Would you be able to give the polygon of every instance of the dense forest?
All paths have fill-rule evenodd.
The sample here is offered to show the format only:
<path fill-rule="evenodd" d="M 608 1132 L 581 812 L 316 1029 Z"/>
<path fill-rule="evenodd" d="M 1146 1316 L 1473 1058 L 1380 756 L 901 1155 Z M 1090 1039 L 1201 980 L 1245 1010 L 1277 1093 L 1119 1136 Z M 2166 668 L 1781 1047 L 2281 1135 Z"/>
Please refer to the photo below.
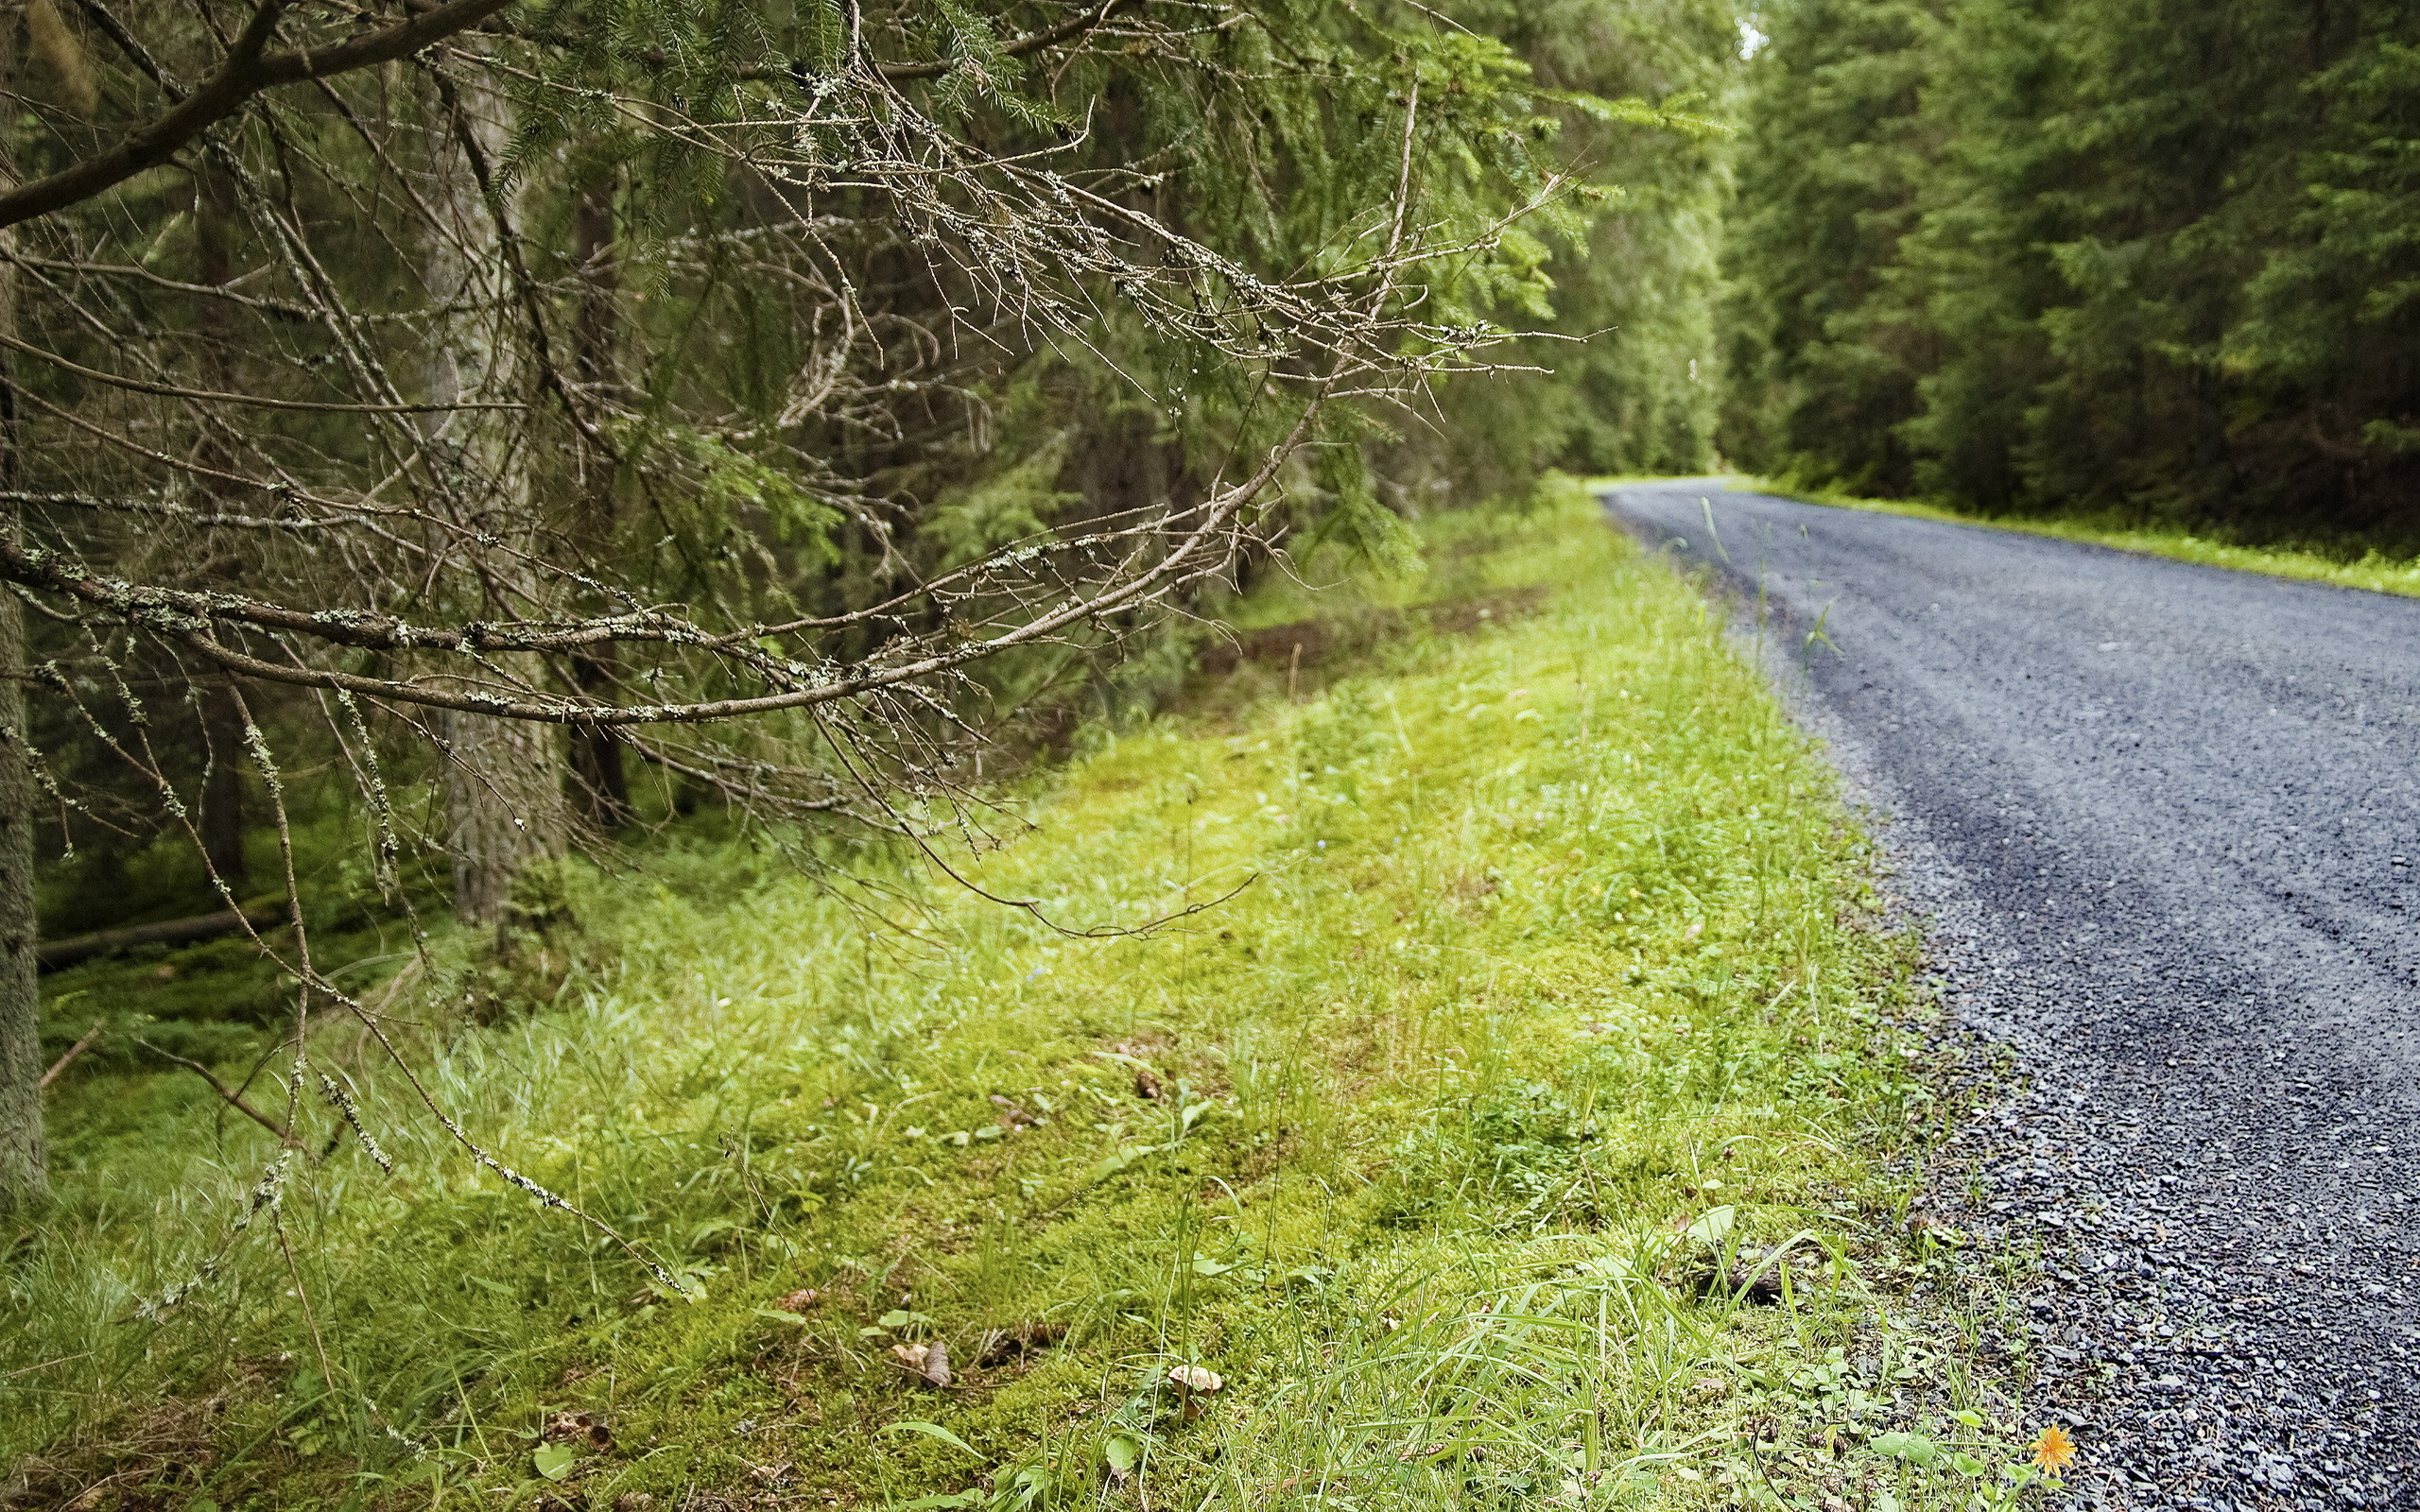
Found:
<path fill-rule="evenodd" d="M 965 1453 L 940 1323 L 896 1281 L 913 1254 L 1019 1269 L 1026 1235 L 1084 1229 L 1104 1266 L 1076 1322 L 1002 1311 L 959 1367 L 1020 1378 L 1056 1349 L 1149 1353 L 1158 1383 L 1054 1473 L 1092 1505 L 1220 1380 L 1163 1321 L 1248 1278 L 1270 1319 L 1331 1311 L 1377 1332 L 1418 1313 L 1373 1279 L 1448 1206 L 1495 1241 L 1636 1225 L 1636 1262 L 1578 1267 L 1693 1317 L 1711 1293 L 1649 1284 L 1688 1245 L 1727 1277 L 1744 1165 L 1801 1161 L 1772 1212 L 1837 1206 L 1837 1167 L 1914 1139 L 1927 1093 L 1875 1005 L 1901 994 L 1899 951 L 1864 929 L 1853 822 L 1693 587 L 1610 535 L 1576 478 L 1754 472 L 1781 487 L 2123 521 L 2338 553 L 2420 551 L 2420 10 L 2380 0 L 17 0 L 0 11 L 0 1505 L 212 1507 L 188 1492 L 393 1473 L 343 1505 L 441 1503 L 449 1484 L 556 1499 L 614 1432 L 556 1407 L 630 1339 L 693 1330 L 644 1389 L 665 1404 L 696 1386 L 741 1502 L 791 1504 L 733 1457 L 786 1361 L 781 1409 L 861 1491 L 877 1420 Z M 1303 1180 L 1295 1246 L 1210 1257 L 1198 1231 L 1211 1189 Z M 1639 1323 L 1689 1362 L 1656 1367 L 1622 1473 L 1698 1452 L 1670 1395 L 1738 1339 Z M 1499 1452 L 1435 1504 L 1547 1495 L 1568 1424 L 1614 1420 L 1517 1405 L 1546 1447 Z M 1505 1377 L 1376 1455 L 1426 1477 Z M 1029 1512 L 1043 1480 L 893 1503 Z M 987 1446 L 1099 1405 L 1073 1376 Z M 1828 1427 L 1804 1481 L 1829 1495 L 1841 1448 Z"/>
<path fill-rule="evenodd" d="M 9 507 L 0 553 L 0 931 L 12 940 L 0 1005 L 0 1191 L 41 1180 L 38 1072 L 84 1038 L 75 1010 L 35 1022 L 36 937 L 60 965 L 112 927 L 234 928 L 261 946 L 255 991 L 218 988 L 92 1048 L 86 1066 L 217 1058 L 267 1026 L 358 1010 L 334 962 L 422 950 L 449 917 L 510 947 L 554 857 L 612 851 L 686 818 L 769 836 L 817 867 L 901 846 L 981 842 L 982 786 L 1101 713 L 1149 707 L 1183 676 L 1219 602 L 1286 561 L 1398 554 L 1407 516 L 1525 492 L 1547 469 L 1700 469 L 1711 460 L 1716 399 L 1713 312 L 1737 20 L 1712 0 L 1358 7 L 1116 1 L 968 6 L 462 0 L 354 21 L 307 9 L 34 3 L 10 11 L 0 481 Z"/>
<path fill-rule="evenodd" d="M 2420 11 L 2400 4 L 2149 0 L 1804 0 L 1763 9 L 1738 146 L 1740 192 L 1729 228 L 1724 449 L 1737 463 L 1810 484 L 2005 512 L 2097 511 L 2228 530 L 2251 540 L 2355 538 L 2409 549 L 2420 537 Z"/>
<path fill-rule="evenodd" d="M 872 8 L 460 0 L 372 35 L 274 9 L 163 8 L 131 22 L 100 3 L 36 1 L 13 13 L 0 466 L 10 509 L 0 628 L 13 752 L 0 801 L 26 939 L 231 911 L 341 930 L 434 913 L 498 926 L 528 865 L 694 815 L 879 847 L 909 831 L 893 799 L 952 804 L 1093 717 L 1150 707 L 1184 677 L 1223 594 L 1322 549 L 1386 558 L 1409 517 L 1527 493 L 1544 474 L 1747 469 L 1793 483 L 2001 512 L 2097 512 L 2268 539 L 2409 546 L 2420 523 L 2420 24 L 2406 8 L 2118 0 L 1799 0 L 1745 13 L 1712 0 L 1477 0 L 1439 9 L 1134 3 Z M 70 1013 L 8 1049 L 19 1083 L 83 1032 Z M 172 1050 L 221 1044 L 199 1023 L 161 1029 Z M 35 963 L 20 951 L 9 994 L 29 1002 Z"/>
<path fill-rule="evenodd" d="M 1526 496 L 1543 475 L 1739 469 L 1797 484 L 2002 512 L 2094 512 L 2265 539 L 2409 547 L 2420 517 L 2420 20 L 2402 6 L 2105 0 L 1564 0 L 1360 7 L 1148 3 L 879 6 L 460 0 L 370 31 L 298 10 L 32 2 L 10 20 L 0 471 L 8 503 L 0 707 L 0 863 L 14 954 L 3 1056 L 18 1092 L 85 1028 L 72 1012 L 34 1022 L 32 939 L 208 915 L 335 933 L 443 918 L 507 929 L 530 865 L 698 816 L 850 849 L 959 823 L 986 776 L 1055 749 L 1086 719 L 1149 708 L 1185 676 L 1223 597 L 1327 550 L 1384 560 L 1424 513 Z M 291 1010 L 270 991 L 215 999 L 156 1038 L 198 1056 Z M 267 972 L 341 1000 L 306 955 Z"/>

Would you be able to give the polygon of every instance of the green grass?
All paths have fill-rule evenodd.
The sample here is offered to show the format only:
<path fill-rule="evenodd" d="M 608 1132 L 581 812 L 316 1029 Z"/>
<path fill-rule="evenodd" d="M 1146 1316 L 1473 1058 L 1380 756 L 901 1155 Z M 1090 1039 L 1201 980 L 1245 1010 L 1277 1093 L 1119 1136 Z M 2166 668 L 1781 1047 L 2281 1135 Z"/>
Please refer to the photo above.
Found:
<path fill-rule="evenodd" d="M 566 924 L 526 951 L 515 980 L 532 1008 L 480 1029 L 397 1028 L 432 1092 L 481 1142 L 613 1227 L 675 1276 L 666 1287 L 618 1245 L 474 1167 L 341 1024 L 319 1038 L 397 1168 L 383 1176 L 326 1110 L 303 1102 L 313 1150 L 278 1167 L 268 1139 L 183 1081 L 110 1069 L 53 1092 L 60 1200 L 0 1270 L 0 1452 L 29 1505 L 101 1486 L 95 1506 L 739 1505 L 1255 1507 L 2007 1505 L 2043 1495 L 2017 1460 L 2010 1386 L 1976 1362 L 2014 1338 L 1958 1280 L 1954 1235 L 1905 1224 L 1916 1161 L 1946 1115 L 1926 1091 L 1906 940 L 1884 928 L 1833 781 L 1686 583 L 1610 530 L 1576 487 L 1529 518 L 1451 517 L 1427 528 L 1426 573 L 1240 603 L 1246 655 L 1157 723 L 1095 736 L 1080 759 L 992 815 L 997 843 L 951 854 L 961 873 L 1073 930 L 1132 924 L 1240 892 L 1153 932 L 1078 938 L 879 852 L 820 879 L 731 843 L 667 849 L 643 875 L 565 874 Z M 911 1383 L 894 1352 L 941 1343 L 957 1366 L 946 1391 Z M 1166 1383 L 1197 1365 L 1223 1384 L 1188 1397 Z M 251 1206 L 272 1167 L 281 1201 Z"/>
<path fill-rule="evenodd" d="M 2420 559 L 2396 559 L 2371 548 L 2358 558 L 2342 559 L 2314 551 L 2241 545 L 2196 535 L 2176 527 L 2152 527 L 2091 517 L 2041 519 L 1965 513 L 1925 503 L 1869 499 L 1820 490 L 1814 491 L 1754 478 L 1741 480 L 1743 487 L 1828 506 L 2024 532 L 2234 570 L 2408 596 L 2420 596 Z"/>

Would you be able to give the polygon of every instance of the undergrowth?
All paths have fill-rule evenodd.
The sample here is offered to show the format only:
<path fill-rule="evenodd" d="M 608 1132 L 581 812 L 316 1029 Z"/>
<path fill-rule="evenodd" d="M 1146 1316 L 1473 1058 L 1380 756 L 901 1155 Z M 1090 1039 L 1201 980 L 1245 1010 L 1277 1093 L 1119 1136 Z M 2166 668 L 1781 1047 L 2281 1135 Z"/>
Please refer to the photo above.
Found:
<path fill-rule="evenodd" d="M 1528 517 L 1452 516 L 1426 527 L 1425 572 L 1250 597 L 1180 710 L 1148 726 L 1101 732 L 1046 785 L 1003 799 L 999 843 L 950 858 L 995 903 L 928 869 L 863 856 L 847 885 L 729 842 L 666 846 L 635 876 L 563 869 L 526 1013 L 417 1040 L 421 1075 L 473 1136 L 615 1229 L 670 1275 L 475 1166 L 342 1032 L 325 1040 L 393 1174 L 313 1103 L 308 1150 L 290 1157 L 197 1086 L 107 1067 L 55 1091 L 58 1205 L 6 1254 L 0 1439 L 18 1503 L 141 1507 L 907 1507 L 1977 1506 L 2036 1499 L 2006 1387 L 1976 1375 L 1979 1344 L 2013 1333 L 1950 1279 L 1956 1234 L 1906 1222 L 1915 1160 L 1945 1116 L 1927 1091 L 1906 941 L 1883 926 L 1834 783 L 1685 582 L 1609 530 L 1576 487 Z M 1175 915 L 1146 934 L 1068 934 Z"/>
<path fill-rule="evenodd" d="M 2227 569 L 2406 596 L 2420 596 L 2420 559 L 2394 558 L 2372 546 L 2357 557 L 2326 555 L 2324 551 L 2240 544 L 2175 527 L 2149 526 L 2113 517 L 2025 517 L 1967 513 L 1920 502 L 1876 500 L 1822 490 L 1809 490 L 1751 478 L 1746 485 L 1791 498 L 1836 507 L 2018 531 Z"/>

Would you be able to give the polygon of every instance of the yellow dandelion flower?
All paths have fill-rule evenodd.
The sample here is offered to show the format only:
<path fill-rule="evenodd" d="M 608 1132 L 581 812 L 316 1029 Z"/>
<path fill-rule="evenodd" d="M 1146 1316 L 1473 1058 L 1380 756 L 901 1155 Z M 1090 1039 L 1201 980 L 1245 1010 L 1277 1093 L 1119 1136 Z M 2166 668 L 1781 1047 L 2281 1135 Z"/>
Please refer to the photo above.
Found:
<path fill-rule="evenodd" d="M 2055 1477 L 2076 1458 L 2076 1445 L 2062 1424 L 2053 1423 L 2045 1430 L 2032 1448 L 2032 1462 L 2048 1474 Z"/>

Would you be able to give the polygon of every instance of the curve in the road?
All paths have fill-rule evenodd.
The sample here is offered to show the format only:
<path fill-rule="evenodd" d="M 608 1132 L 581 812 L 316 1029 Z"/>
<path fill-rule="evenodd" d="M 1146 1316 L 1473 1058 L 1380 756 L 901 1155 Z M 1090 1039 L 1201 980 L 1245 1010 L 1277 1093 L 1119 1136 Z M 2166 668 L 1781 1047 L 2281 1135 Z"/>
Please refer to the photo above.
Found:
<path fill-rule="evenodd" d="M 1987 1191 L 1976 1218 L 2003 1238 L 2043 1240 L 2055 1284 L 2035 1305 L 2042 1345 L 2035 1398 L 2074 1419 L 2098 1469 L 2083 1485 L 2104 1505 L 2420 1507 L 2420 601 L 2252 576 L 2013 532 L 1803 504 L 1701 479 L 1626 486 L 1605 495 L 1616 518 L 1653 543 L 1721 576 L 1806 717 L 1889 822 L 1908 885 L 1936 919 L 1937 957 L 1960 1017 L 2018 1047 L 2031 1089 L 1967 1137 Z"/>

